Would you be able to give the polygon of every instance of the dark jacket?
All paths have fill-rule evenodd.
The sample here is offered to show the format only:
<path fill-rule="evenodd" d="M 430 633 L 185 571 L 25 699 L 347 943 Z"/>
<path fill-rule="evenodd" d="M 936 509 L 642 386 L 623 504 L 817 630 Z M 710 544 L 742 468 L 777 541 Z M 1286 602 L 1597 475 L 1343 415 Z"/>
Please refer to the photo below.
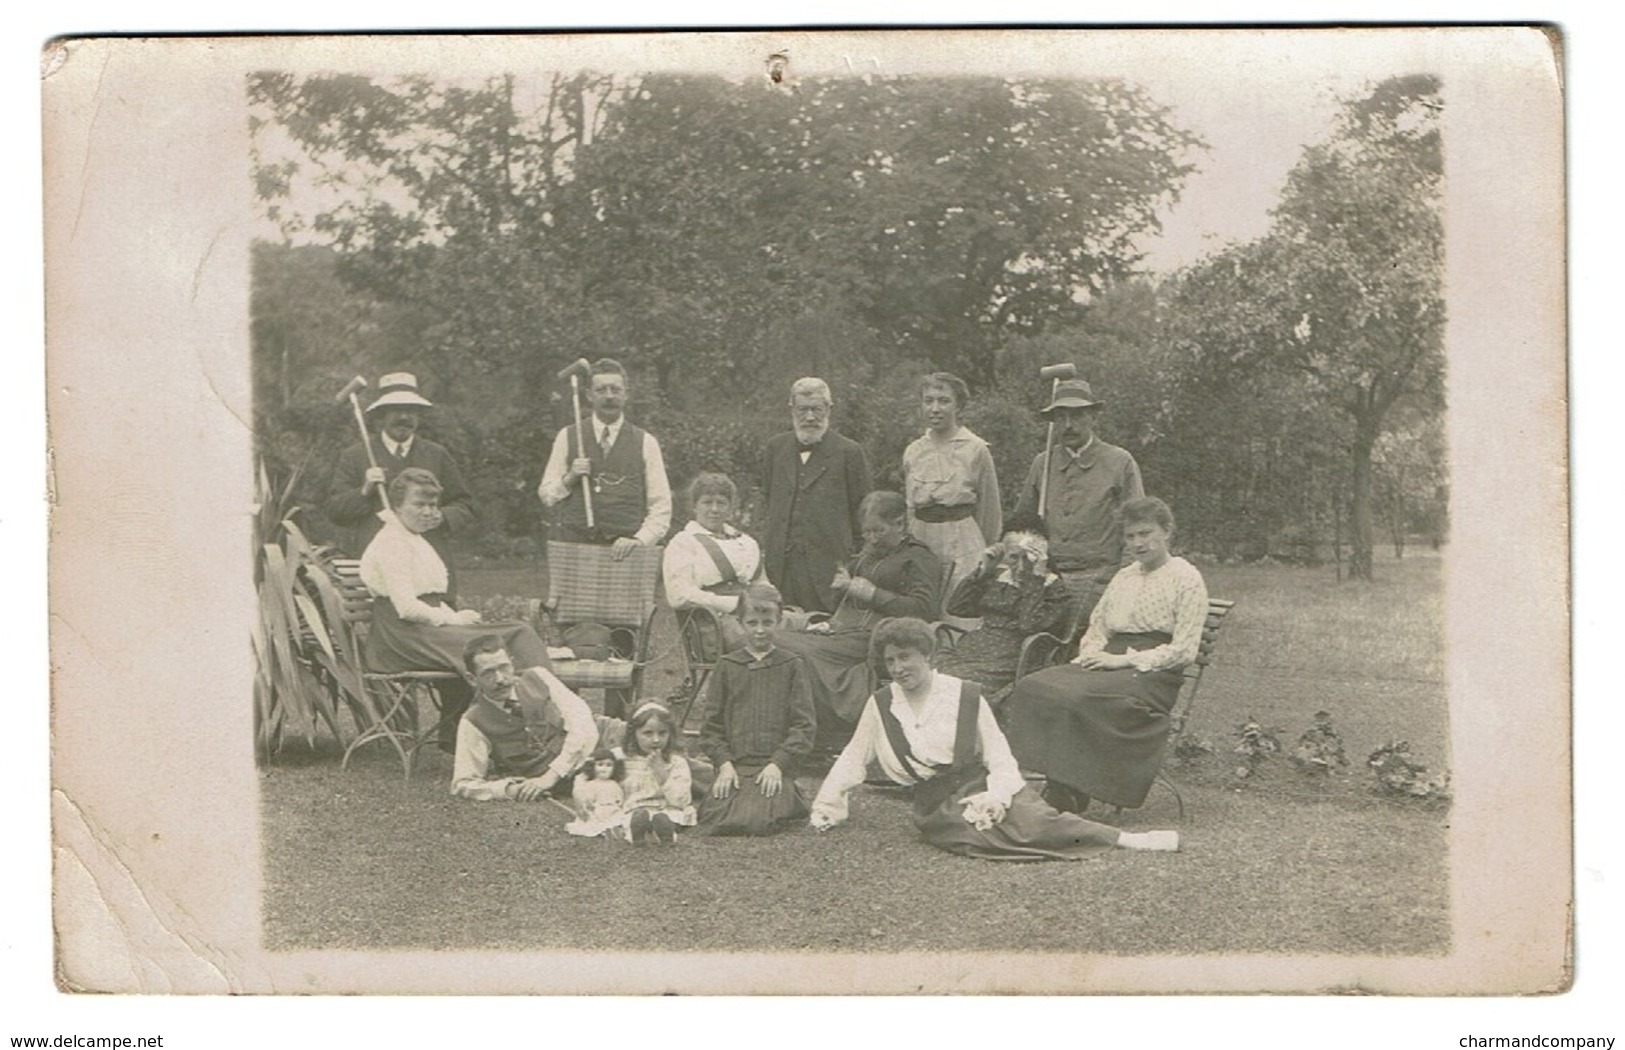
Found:
<path fill-rule="evenodd" d="M 819 581 L 820 608 L 833 608 L 836 597 L 828 585 L 836 567 L 859 548 L 858 506 L 871 488 L 870 470 L 862 446 L 830 429 L 813 449 L 805 465 L 800 462 L 798 442 L 793 431 L 780 434 L 769 440 L 763 458 L 763 488 L 768 509 L 762 548 L 768 577 L 783 588 L 787 559 L 803 562 L 807 572 Z"/>
<path fill-rule="evenodd" d="M 443 446 L 416 434 L 405 461 L 397 461 L 389 453 L 377 435 L 369 435 L 378 464 L 389 479 L 408 467 L 425 469 L 434 474 L 442 487 L 441 506 L 444 517 L 444 524 L 424 535 L 451 567 L 447 536 L 469 532 L 476 519 L 470 491 L 458 466 Z M 349 556 L 359 558 L 381 525 L 376 515 L 381 505 L 377 494 L 362 495 L 361 489 L 369 464 L 365 448 L 358 441 L 339 456 L 323 509 L 326 516 L 338 529 L 337 543 Z"/>

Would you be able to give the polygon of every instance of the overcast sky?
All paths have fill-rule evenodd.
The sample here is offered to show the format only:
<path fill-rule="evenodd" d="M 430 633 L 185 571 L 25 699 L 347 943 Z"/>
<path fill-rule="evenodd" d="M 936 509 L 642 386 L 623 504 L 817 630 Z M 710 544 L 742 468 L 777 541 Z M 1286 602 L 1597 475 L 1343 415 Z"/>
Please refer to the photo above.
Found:
<path fill-rule="evenodd" d="M 1165 274 L 1229 243 L 1243 242 L 1263 235 L 1286 176 L 1306 146 L 1329 135 L 1338 107 L 1338 95 L 1356 94 L 1368 77 L 1344 73 L 1309 78 L 1284 76 L 1220 81 L 1170 77 L 1164 80 L 1141 80 L 1153 97 L 1174 110 L 1176 122 L 1201 136 L 1211 148 L 1200 158 L 1201 170 L 1190 176 L 1178 203 L 1163 218 L 1163 235 L 1142 242 L 1148 269 Z"/>

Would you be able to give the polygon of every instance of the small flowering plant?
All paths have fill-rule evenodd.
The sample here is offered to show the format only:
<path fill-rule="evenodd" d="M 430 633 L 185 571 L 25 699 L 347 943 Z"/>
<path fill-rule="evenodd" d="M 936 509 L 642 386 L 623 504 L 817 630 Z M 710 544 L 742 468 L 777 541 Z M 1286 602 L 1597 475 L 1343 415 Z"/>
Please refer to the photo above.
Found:
<path fill-rule="evenodd" d="M 1413 761 L 1407 741 L 1393 741 L 1372 752 L 1366 763 L 1378 781 L 1374 789 L 1378 794 L 1420 801 L 1441 801 L 1449 798 L 1449 773 L 1442 771 L 1429 777 L 1426 767 Z"/>
<path fill-rule="evenodd" d="M 1260 763 L 1269 756 L 1282 751 L 1278 736 L 1281 731 L 1277 728 L 1267 728 L 1254 719 L 1250 718 L 1237 726 L 1236 735 L 1237 742 L 1232 751 L 1243 757 L 1244 763 L 1235 768 L 1236 777 L 1244 779 L 1253 775 Z"/>
<path fill-rule="evenodd" d="M 1349 766 L 1342 739 L 1335 729 L 1329 712 L 1322 710 L 1315 713 L 1312 726 L 1299 739 L 1291 756 L 1294 766 L 1308 775 L 1326 775 Z"/>

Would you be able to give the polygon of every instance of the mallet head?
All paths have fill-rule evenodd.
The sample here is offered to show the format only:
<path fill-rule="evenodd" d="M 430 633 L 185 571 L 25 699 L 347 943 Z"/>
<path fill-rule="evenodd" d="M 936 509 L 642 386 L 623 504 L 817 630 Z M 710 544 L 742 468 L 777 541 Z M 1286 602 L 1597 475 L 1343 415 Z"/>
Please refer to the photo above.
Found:
<path fill-rule="evenodd" d="M 577 375 L 587 379 L 591 374 L 591 363 L 583 356 L 571 363 L 557 373 L 557 379 L 562 382 L 567 380 L 573 375 Z"/>
<path fill-rule="evenodd" d="M 342 403 L 346 401 L 353 395 L 366 388 L 368 384 L 364 377 L 357 375 L 335 396 L 335 403 Z"/>
<path fill-rule="evenodd" d="M 1078 370 L 1075 363 L 1066 362 L 1044 366 L 1039 371 L 1040 378 L 1055 380 L 1076 378 Z"/>

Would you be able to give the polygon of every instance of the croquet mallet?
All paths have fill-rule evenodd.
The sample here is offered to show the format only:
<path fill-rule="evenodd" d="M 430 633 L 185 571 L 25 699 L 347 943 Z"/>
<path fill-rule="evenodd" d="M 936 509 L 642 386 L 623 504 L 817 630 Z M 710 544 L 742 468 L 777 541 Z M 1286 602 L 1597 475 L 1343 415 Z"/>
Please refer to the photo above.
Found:
<path fill-rule="evenodd" d="M 580 402 L 580 377 L 584 375 L 591 376 L 591 364 L 585 357 L 577 359 L 557 374 L 557 378 L 561 381 L 568 378 L 571 389 L 571 401 L 574 411 L 577 451 L 580 456 L 587 456 Z M 592 488 L 588 478 L 583 477 L 581 483 L 587 529 L 595 528 L 594 512 L 592 501 Z"/>
<path fill-rule="evenodd" d="M 1052 416 L 1048 425 L 1043 470 L 1041 477 L 1038 513 L 1039 517 L 1047 517 L 1047 492 L 1054 438 L 1055 423 Z M 1043 366 L 1039 371 L 1040 378 L 1052 378 L 1051 402 L 1053 402 L 1061 380 L 1075 378 L 1077 374 L 1077 366 L 1069 362 Z"/>
<path fill-rule="evenodd" d="M 336 396 L 335 403 L 342 403 L 347 400 L 351 405 L 370 467 L 374 470 L 378 469 L 375 453 L 369 437 L 364 414 L 359 403 L 357 393 L 368 385 L 366 378 L 357 375 Z M 385 485 L 378 485 L 376 489 L 383 510 L 390 510 Z"/>

